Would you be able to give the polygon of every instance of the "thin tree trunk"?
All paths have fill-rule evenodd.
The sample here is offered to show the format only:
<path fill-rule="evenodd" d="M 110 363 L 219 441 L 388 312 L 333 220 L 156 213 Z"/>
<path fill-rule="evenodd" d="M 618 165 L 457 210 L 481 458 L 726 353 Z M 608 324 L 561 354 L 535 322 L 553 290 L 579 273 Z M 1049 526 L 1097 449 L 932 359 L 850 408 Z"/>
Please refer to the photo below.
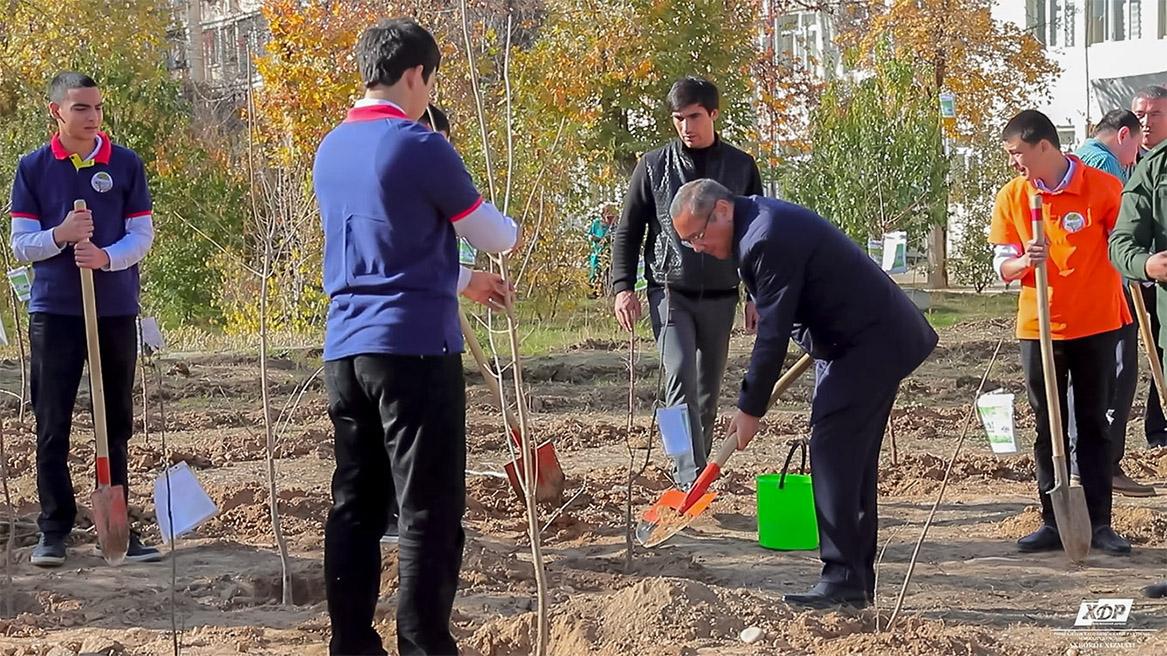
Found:
<path fill-rule="evenodd" d="M 27 360 L 21 318 L 21 303 L 14 289 L 9 285 L 10 308 L 13 320 L 20 361 L 20 403 L 18 417 L 19 423 L 23 427 L 25 416 L 28 390 L 27 375 Z M 3 252 L 5 269 L 12 269 L 11 255 L 8 248 L 0 248 Z"/>
<path fill-rule="evenodd" d="M 275 460 L 275 437 L 272 420 L 269 393 L 269 381 L 267 361 L 268 351 L 268 336 L 269 284 L 271 264 L 271 234 L 265 235 L 263 273 L 261 283 L 259 340 L 260 344 L 259 354 L 261 393 L 266 441 L 265 455 L 271 522 L 281 562 L 282 604 L 292 605 L 292 591 L 286 540 L 283 534 L 278 505 Z"/>
<path fill-rule="evenodd" d="M 536 452 L 530 435 L 526 399 L 523 383 L 522 360 L 519 354 L 519 343 L 516 318 L 513 309 L 509 306 L 506 310 L 507 330 L 512 359 L 516 406 L 520 428 L 520 450 L 527 465 L 524 469 L 525 487 L 524 491 L 526 510 L 536 586 L 537 606 L 537 630 L 535 656 L 546 656 L 549 643 L 548 613 L 546 572 L 542 552 L 541 535 L 535 491 L 538 472 Z M 500 261 L 501 276 L 507 281 L 506 256 L 501 256 Z"/>
<path fill-rule="evenodd" d="M 178 636 L 176 595 L 177 577 L 177 537 L 175 533 L 172 506 L 172 493 L 170 475 L 170 454 L 165 437 L 165 413 L 161 412 L 161 417 L 163 424 L 161 431 L 162 466 L 166 479 L 166 494 L 168 502 L 165 509 L 171 533 L 170 542 L 170 606 L 169 610 L 173 655 L 178 656 L 180 652 Z M 139 360 L 139 374 L 141 378 L 142 396 L 142 416 L 143 436 L 146 443 L 150 444 L 149 411 L 150 406 L 147 371 L 146 367 L 147 349 L 143 336 L 140 318 L 138 324 L 139 341 L 141 348 Z M 156 515 L 164 510 L 155 508 Z"/>
<path fill-rule="evenodd" d="M 248 143 L 247 156 L 249 180 L 249 197 L 253 219 L 263 238 L 263 258 L 261 270 L 261 289 L 259 319 L 259 362 L 262 406 L 265 432 L 265 459 L 271 522 L 281 565 L 282 603 L 290 606 L 292 602 L 292 591 L 287 544 L 282 531 L 278 505 L 275 459 L 275 442 L 269 394 L 269 380 L 267 362 L 268 350 L 269 286 L 273 263 L 274 218 L 270 216 L 273 212 L 271 208 L 265 208 L 269 218 L 262 218 L 256 198 L 256 180 L 254 164 L 254 106 L 252 89 L 249 84 L 247 92 L 248 126 Z M 248 62 L 252 60 L 249 46 L 248 51 Z"/>
<path fill-rule="evenodd" d="M 629 332 L 628 369 L 628 408 L 625 438 L 625 443 L 628 455 L 628 472 L 625 509 L 625 541 L 626 547 L 624 563 L 624 569 L 626 574 L 631 571 L 634 545 L 633 534 L 632 496 L 635 473 L 635 453 L 631 442 L 635 409 L 636 334 L 634 330 Z"/>
<path fill-rule="evenodd" d="M 16 510 L 11 498 L 8 483 L 8 464 L 4 431 L 4 422 L 0 418 L 0 485 L 2 485 L 5 503 L 8 508 L 8 529 L 4 552 L 5 556 L 5 591 L 4 600 L 5 608 L 4 617 L 13 617 L 13 595 L 15 591 L 12 573 L 12 562 L 15 538 L 16 520 Z"/>

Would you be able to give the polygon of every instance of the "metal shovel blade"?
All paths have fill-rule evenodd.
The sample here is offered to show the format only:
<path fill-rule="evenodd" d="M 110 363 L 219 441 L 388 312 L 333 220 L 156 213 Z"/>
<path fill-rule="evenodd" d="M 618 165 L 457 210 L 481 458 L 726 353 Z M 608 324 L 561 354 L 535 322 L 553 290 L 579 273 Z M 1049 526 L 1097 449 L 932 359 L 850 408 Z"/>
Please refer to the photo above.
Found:
<path fill-rule="evenodd" d="M 103 558 L 111 565 L 118 565 L 124 560 L 129 546 L 129 533 L 128 518 L 123 486 L 99 486 L 91 495 L 91 508 L 96 531 Z"/>
<path fill-rule="evenodd" d="M 565 476 L 558 460 L 556 451 L 552 442 L 546 441 L 536 447 L 534 457 L 536 468 L 535 498 L 538 503 L 562 503 L 565 487 Z M 524 496 L 521 480 L 525 473 L 525 459 L 520 455 L 504 465 L 504 470 L 513 489 L 521 500 Z"/>
<path fill-rule="evenodd" d="M 713 492 L 707 492 L 702 495 L 682 514 L 680 510 L 685 503 L 686 492 L 674 488 L 665 492 L 658 501 L 645 511 L 635 530 L 635 536 L 638 543 L 647 548 L 656 546 L 664 542 L 688 526 L 708 508 L 717 495 Z"/>
<path fill-rule="evenodd" d="M 1089 555 L 1092 537 L 1091 524 L 1082 485 L 1072 485 L 1057 484 L 1049 493 L 1059 534 L 1064 550 L 1074 563 L 1084 563 Z"/>

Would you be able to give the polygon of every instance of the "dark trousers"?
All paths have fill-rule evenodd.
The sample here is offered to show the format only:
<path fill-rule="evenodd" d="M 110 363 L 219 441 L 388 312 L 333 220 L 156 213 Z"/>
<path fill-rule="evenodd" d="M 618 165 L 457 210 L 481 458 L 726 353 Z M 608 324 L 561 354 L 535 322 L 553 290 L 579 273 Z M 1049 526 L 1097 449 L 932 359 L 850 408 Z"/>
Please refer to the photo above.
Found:
<path fill-rule="evenodd" d="M 38 519 L 39 530 L 47 536 L 66 537 L 72 529 L 76 516 L 76 503 L 68 463 L 72 417 L 77 394 L 87 357 L 86 331 L 83 317 L 38 313 L 29 316 L 29 333 L 31 349 L 30 391 L 36 421 L 37 443 L 37 486 L 41 509 Z M 127 465 L 128 442 L 133 430 L 133 394 L 137 352 L 136 316 L 99 317 L 98 325 L 112 485 L 122 485 L 128 498 Z"/>
<path fill-rule="evenodd" d="M 388 524 L 390 490 L 395 488 L 400 509 L 399 576 L 397 616 L 398 648 L 401 655 L 442 655 L 459 653 L 449 627 L 465 541 L 461 521 L 465 508 L 465 389 L 460 355 L 427 357 L 368 355 L 327 362 L 324 368 L 330 415 L 334 426 L 336 466 L 332 482 L 333 503 L 325 528 L 325 570 L 327 599 L 332 631 L 330 654 L 386 654 L 372 625 L 380 586 L 381 557 L 379 541 Z"/>
<path fill-rule="evenodd" d="M 1078 436 L 1075 457 L 1092 524 L 1096 526 L 1109 525 L 1111 519 L 1113 470 L 1110 431 L 1107 415 L 1114 378 L 1114 353 L 1119 331 L 1112 331 L 1078 339 L 1053 341 L 1055 373 L 1062 417 L 1068 416 L 1067 386 L 1070 376 L 1074 381 L 1074 413 Z M 1057 526 L 1048 493 L 1054 486 L 1052 447 L 1042 369 L 1039 340 L 1021 340 L 1020 349 L 1028 399 L 1035 415 L 1036 431 L 1034 454 L 1037 471 L 1037 483 L 1043 519 L 1047 525 Z M 1069 451 L 1068 432 L 1056 438 L 1062 439 L 1068 455 Z"/>
<path fill-rule="evenodd" d="M 812 481 L 820 539 L 820 555 L 823 565 L 819 587 L 828 587 L 830 592 L 861 591 L 873 599 L 878 525 L 877 500 L 878 461 L 884 434 L 901 378 L 890 376 L 886 356 L 875 349 L 856 349 L 832 361 L 816 361 L 816 385 L 811 418 L 811 441 Z"/>
<path fill-rule="evenodd" d="M 693 447 L 692 458 L 696 470 L 676 472 L 678 485 L 685 487 L 692 483 L 703 468 L 711 451 L 718 398 L 727 362 L 729 342 L 738 302 L 737 293 L 710 297 L 695 297 L 673 290 L 666 294 L 662 288 L 652 288 L 647 295 L 654 334 L 665 369 L 665 405 L 670 407 L 685 403 L 688 407 Z"/>
<path fill-rule="evenodd" d="M 1132 323 L 1118 330 L 1114 355 L 1114 377 L 1107 414 L 1111 448 L 1112 475 L 1121 472 L 1121 461 L 1125 454 L 1127 429 L 1138 384 L 1138 367 L 1140 348 L 1137 324 Z M 1071 375 L 1067 395 L 1067 409 L 1065 427 L 1069 436 L 1071 451 L 1070 463 L 1073 474 L 1078 475 L 1076 452 L 1078 436 L 1077 421 L 1075 410 L 1075 384 Z"/>
<path fill-rule="evenodd" d="M 1149 445 L 1154 446 L 1167 446 L 1167 420 L 1164 416 L 1161 399 L 1153 382 L 1149 386 L 1148 396 L 1145 411 L 1145 435 Z M 1155 337 L 1157 356 L 1162 363 L 1164 356 L 1164 350 L 1159 341 L 1161 323 L 1157 313 L 1157 293 L 1158 285 L 1154 286 L 1140 286 L 1151 322 L 1152 333 Z"/>

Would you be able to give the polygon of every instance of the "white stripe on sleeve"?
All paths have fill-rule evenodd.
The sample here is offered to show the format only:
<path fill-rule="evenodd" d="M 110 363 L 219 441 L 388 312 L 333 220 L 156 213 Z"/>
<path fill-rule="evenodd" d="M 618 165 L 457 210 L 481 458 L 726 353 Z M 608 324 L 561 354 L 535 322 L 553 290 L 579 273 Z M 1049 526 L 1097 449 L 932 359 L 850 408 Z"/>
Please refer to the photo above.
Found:
<path fill-rule="evenodd" d="M 60 254 L 63 248 L 56 245 L 51 229 L 42 230 L 40 222 L 34 219 L 13 217 L 11 229 L 11 246 L 17 260 L 25 262 L 36 262 L 45 260 Z"/>
<path fill-rule="evenodd" d="M 512 219 L 504 215 L 490 203 L 482 202 L 476 209 L 453 223 L 457 235 L 466 238 L 475 248 L 491 253 L 499 253 L 510 249 L 515 245 L 518 235 L 518 226 Z"/>
<path fill-rule="evenodd" d="M 152 221 L 152 215 L 146 214 L 126 219 L 126 234 L 119 240 L 104 249 L 109 257 L 109 265 L 103 270 L 116 271 L 127 269 L 141 261 L 145 256 L 152 244 L 154 236 Z"/>
<path fill-rule="evenodd" d="M 1019 245 L 1011 244 L 996 244 L 994 248 L 993 268 L 998 277 L 1005 283 L 1017 278 L 1006 278 L 1002 270 L 1003 265 L 1007 260 L 1019 257 L 1021 254 L 1021 249 Z"/>

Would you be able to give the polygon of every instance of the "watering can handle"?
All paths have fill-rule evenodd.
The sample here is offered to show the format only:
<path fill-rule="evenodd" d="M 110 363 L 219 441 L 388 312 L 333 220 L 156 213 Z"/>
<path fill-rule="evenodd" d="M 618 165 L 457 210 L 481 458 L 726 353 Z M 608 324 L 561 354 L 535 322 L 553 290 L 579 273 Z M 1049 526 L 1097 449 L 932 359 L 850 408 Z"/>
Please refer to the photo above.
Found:
<path fill-rule="evenodd" d="M 778 488 L 783 490 L 786 476 L 788 472 L 791 460 L 796 450 L 801 450 L 801 464 L 799 470 L 800 473 L 805 473 L 806 469 L 807 451 L 808 440 L 801 438 L 791 441 L 791 447 L 785 460 L 781 474 Z"/>

